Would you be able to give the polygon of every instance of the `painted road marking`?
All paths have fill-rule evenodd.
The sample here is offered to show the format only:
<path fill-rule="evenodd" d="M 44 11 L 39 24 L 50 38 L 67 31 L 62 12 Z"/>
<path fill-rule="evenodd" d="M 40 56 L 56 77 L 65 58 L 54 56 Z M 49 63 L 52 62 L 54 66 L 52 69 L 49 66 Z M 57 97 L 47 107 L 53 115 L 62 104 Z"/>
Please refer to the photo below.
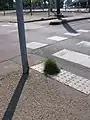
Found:
<path fill-rule="evenodd" d="M 68 61 L 82 65 L 86 67 L 90 68 L 90 56 L 88 55 L 77 52 L 72 51 L 65 49 L 62 50 L 58 52 L 53 54 L 53 56 L 54 56 L 58 58 L 64 59 L 64 60 Z"/>
<path fill-rule="evenodd" d="M 80 30 L 76 30 L 81 33 L 85 33 L 89 32 L 89 30 L 79 29 Z"/>
<path fill-rule="evenodd" d="M 34 49 L 40 48 L 48 45 L 48 44 L 41 43 L 37 42 L 31 42 L 26 44 L 27 48 Z"/>
<path fill-rule="evenodd" d="M 77 45 L 81 47 L 90 47 L 90 42 L 86 41 L 82 41 L 76 44 Z"/>
<path fill-rule="evenodd" d="M 54 36 L 53 37 L 49 37 L 48 39 L 56 41 L 62 41 L 68 39 L 66 37 Z"/>
<path fill-rule="evenodd" d="M 64 33 L 65 35 L 76 36 L 80 35 L 80 33 L 71 33 L 67 32 L 69 33 Z"/>

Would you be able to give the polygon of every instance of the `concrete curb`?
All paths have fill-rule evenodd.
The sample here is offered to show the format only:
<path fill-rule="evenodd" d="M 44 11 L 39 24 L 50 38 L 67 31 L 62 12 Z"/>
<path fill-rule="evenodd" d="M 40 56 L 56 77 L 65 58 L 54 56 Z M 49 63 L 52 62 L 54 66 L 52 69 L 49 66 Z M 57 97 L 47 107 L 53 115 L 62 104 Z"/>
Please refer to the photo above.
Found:
<path fill-rule="evenodd" d="M 86 17 L 84 18 L 79 18 L 67 20 L 68 19 L 62 19 L 59 21 L 53 21 L 48 24 L 50 25 L 59 25 L 65 23 L 77 21 L 83 20 L 90 19 L 90 17 Z"/>
<path fill-rule="evenodd" d="M 62 19 L 61 18 L 59 22 L 59 20 L 57 21 L 53 21 L 48 24 L 51 25 L 59 25 L 63 23 L 70 22 L 72 22 L 82 20 L 90 19 L 90 17 L 77 18 L 73 19 L 69 19 L 69 16 L 67 20 L 67 18 Z M 43 18 L 32 20 L 25 21 L 24 23 L 34 22 L 45 21 L 57 19 L 57 17 L 53 17 L 51 18 Z M 4 22 L 17 23 L 17 21 L 5 21 L 1 20 L 0 22 Z"/>
<path fill-rule="evenodd" d="M 90 17 L 85 17 L 87 18 L 81 18 L 75 19 L 67 20 L 67 22 L 71 22 L 75 21 L 84 20 L 90 19 Z"/>
<path fill-rule="evenodd" d="M 87 10 L 80 10 L 82 9 L 75 10 L 71 10 L 65 9 L 67 10 L 61 10 L 61 12 L 74 12 L 78 13 L 76 12 L 83 13 L 89 13 L 89 11 Z M 48 10 L 32 10 L 33 13 L 42 12 L 48 12 Z M 6 10 L 6 14 L 11 14 L 16 13 L 16 10 L 11 12 L 7 11 Z M 28 10 L 24 10 L 23 13 L 28 13 L 30 11 Z M 53 10 L 53 12 L 56 12 L 56 10 Z M 0 12 L 0 14 L 3 14 L 3 12 Z"/>
<path fill-rule="evenodd" d="M 26 21 L 24 21 L 24 23 L 35 22 L 41 21 L 45 21 L 49 20 L 58 19 L 55 17 L 53 18 L 44 18 L 32 20 L 28 21 L 30 20 Z M 8 21 L 11 23 L 17 23 L 17 21 Z"/>

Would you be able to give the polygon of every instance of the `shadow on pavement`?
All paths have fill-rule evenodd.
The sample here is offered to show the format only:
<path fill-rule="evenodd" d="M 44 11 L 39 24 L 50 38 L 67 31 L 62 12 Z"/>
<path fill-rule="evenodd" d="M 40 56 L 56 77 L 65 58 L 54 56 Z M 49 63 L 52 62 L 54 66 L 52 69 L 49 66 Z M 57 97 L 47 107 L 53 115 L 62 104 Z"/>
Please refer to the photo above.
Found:
<path fill-rule="evenodd" d="M 23 88 L 28 77 L 28 74 L 22 74 L 22 75 L 18 84 L 12 97 L 10 103 L 9 103 L 7 108 L 2 119 L 3 120 L 12 120 L 13 115 L 15 111 L 17 105 L 22 92 Z"/>
<path fill-rule="evenodd" d="M 64 23 L 62 24 L 67 31 L 71 33 L 77 33 L 77 31 L 72 28 L 68 23 Z"/>

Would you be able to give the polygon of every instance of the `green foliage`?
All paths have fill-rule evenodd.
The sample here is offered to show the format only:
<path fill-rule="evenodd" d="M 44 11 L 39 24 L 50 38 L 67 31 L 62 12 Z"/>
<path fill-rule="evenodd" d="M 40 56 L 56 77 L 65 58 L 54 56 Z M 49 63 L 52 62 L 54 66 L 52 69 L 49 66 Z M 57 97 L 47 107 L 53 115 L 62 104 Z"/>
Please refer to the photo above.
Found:
<path fill-rule="evenodd" d="M 13 0 L 0 0 L 0 8 L 1 10 L 6 9 L 13 8 Z"/>
<path fill-rule="evenodd" d="M 33 3 L 39 2 L 40 0 L 24 0 L 24 4 L 29 4 L 30 2 L 31 1 Z"/>
<path fill-rule="evenodd" d="M 47 62 L 44 63 L 44 70 L 43 70 L 45 75 L 55 75 L 59 73 L 60 71 L 60 70 L 57 65 L 55 61 L 53 59 L 49 59 L 45 61 Z"/>
<path fill-rule="evenodd" d="M 30 0 L 24 0 L 25 5 L 26 4 L 29 4 L 30 2 Z"/>

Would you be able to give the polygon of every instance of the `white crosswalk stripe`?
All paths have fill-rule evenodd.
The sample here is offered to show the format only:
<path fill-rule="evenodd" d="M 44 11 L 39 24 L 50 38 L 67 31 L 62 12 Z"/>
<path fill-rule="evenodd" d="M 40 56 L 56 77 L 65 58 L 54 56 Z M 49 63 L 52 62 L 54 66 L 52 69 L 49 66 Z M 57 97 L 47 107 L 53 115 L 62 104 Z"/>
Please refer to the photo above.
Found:
<path fill-rule="evenodd" d="M 84 33 L 90 32 L 90 30 L 79 29 L 78 31 L 77 29 L 77 32 Z"/>
<path fill-rule="evenodd" d="M 77 52 L 68 50 L 66 49 L 62 49 L 64 50 L 58 51 L 58 52 L 53 54 L 53 56 L 57 57 L 58 58 L 64 59 L 64 60 L 68 61 L 82 65 L 86 67 L 90 68 L 90 56 L 88 55 Z"/>
<path fill-rule="evenodd" d="M 76 36 L 80 35 L 82 33 L 73 33 L 67 32 L 69 33 L 64 33 L 65 35 Z"/>
<path fill-rule="evenodd" d="M 69 38 L 58 36 L 54 36 L 47 38 L 50 40 L 58 41 L 62 41 L 67 39 Z"/>
<path fill-rule="evenodd" d="M 34 49 L 36 49 L 47 46 L 48 44 L 41 43 L 37 42 L 31 42 L 26 44 L 27 48 Z"/>
<path fill-rule="evenodd" d="M 82 41 L 76 44 L 77 45 L 81 47 L 90 47 L 90 42 L 86 41 Z"/>
<path fill-rule="evenodd" d="M 17 23 L 8 23 L 6 24 L 0 24 L 1 27 L 17 27 Z"/>

